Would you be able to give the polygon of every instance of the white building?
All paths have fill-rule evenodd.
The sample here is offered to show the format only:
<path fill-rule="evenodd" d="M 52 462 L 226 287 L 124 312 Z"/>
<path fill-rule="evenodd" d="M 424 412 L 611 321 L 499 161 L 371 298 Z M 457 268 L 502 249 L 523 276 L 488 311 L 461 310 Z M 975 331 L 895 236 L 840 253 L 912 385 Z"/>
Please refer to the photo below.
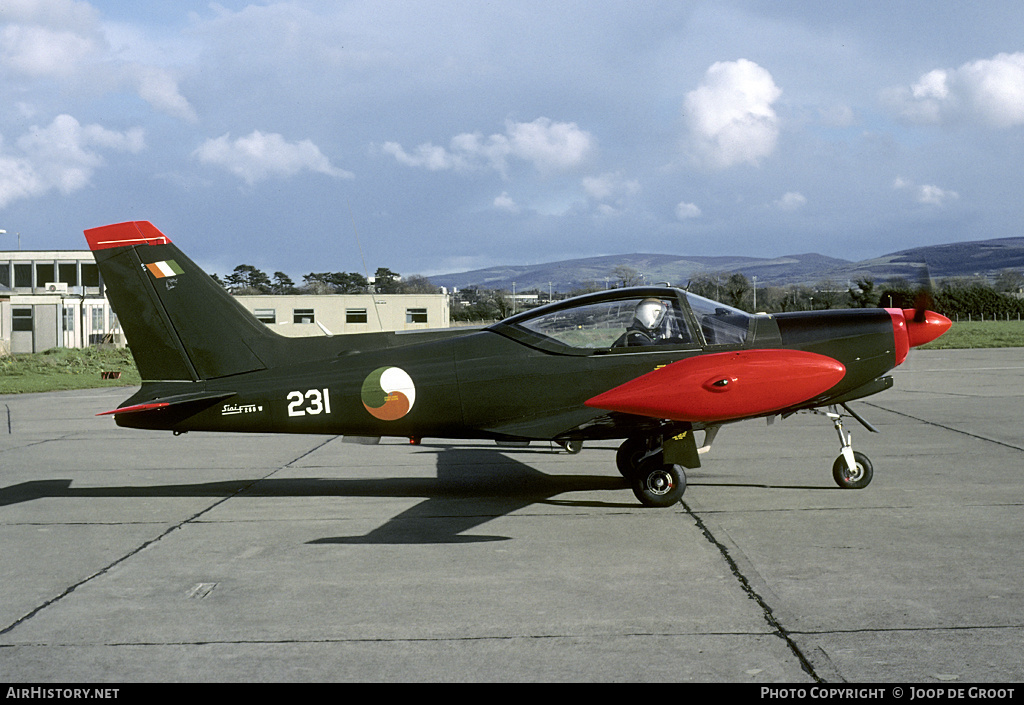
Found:
<path fill-rule="evenodd" d="M 33 353 L 57 347 L 79 348 L 102 343 L 126 344 L 116 316 L 105 297 L 103 282 L 91 251 L 30 251 L 0 252 L 0 353 Z M 288 336 L 305 336 L 348 333 L 446 328 L 450 323 L 448 295 L 379 294 L 375 295 L 279 295 L 237 296 L 239 302 L 273 330 Z"/>
<path fill-rule="evenodd" d="M 337 295 L 240 295 L 235 298 L 272 330 L 287 336 L 321 336 L 325 334 L 345 334 L 369 332 L 414 330 L 449 327 L 450 319 L 448 296 L 444 294 L 341 294 Z"/>
<path fill-rule="evenodd" d="M 56 347 L 84 347 L 105 342 L 123 345 L 123 339 L 116 316 L 103 295 L 103 283 L 92 253 L 86 251 L 30 251 L 0 252 L 0 352 L 24 353 L 37 352 Z"/>

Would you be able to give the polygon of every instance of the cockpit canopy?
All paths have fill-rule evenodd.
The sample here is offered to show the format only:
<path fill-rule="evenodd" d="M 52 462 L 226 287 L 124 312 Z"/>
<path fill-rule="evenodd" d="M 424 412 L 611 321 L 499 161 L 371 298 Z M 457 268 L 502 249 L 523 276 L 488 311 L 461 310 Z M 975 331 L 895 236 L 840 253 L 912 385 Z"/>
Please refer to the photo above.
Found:
<path fill-rule="evenodd" d="M 547 305 L 509 318 L 492 326 L 492 330 L 530 345 L 554 352 L 574 354 L 591 354 L 597 352 L 639 352 L 653 348 L 698 349 L 710 346 L 742 346 L 750 329 L 752 316 L 742 311 L 679 289 L 663 287 L 642 287 L 601 292 Z"/>

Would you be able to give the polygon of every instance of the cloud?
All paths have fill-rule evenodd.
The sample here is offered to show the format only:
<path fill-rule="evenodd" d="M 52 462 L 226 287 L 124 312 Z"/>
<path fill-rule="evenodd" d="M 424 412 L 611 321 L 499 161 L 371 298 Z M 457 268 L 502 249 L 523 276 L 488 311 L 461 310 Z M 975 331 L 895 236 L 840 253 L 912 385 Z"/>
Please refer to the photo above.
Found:
<path fill-rule="evenodd" d="M 675 208 L 675 215 L 677 219 L 683 221 L 698 218 L 702 216 L 702 211 L 696 204 L 685 202 L 680 202 Z"/>
<path fill-rule="evenodd" d="M 275 133 L 265 134 L 255 129 L 250 135 L 231 141 L 229 134 L 205 141 L 192 155 L 206 164 L 223 168 L 241 178 L 249 185 L 271 178 L 287 178 L 306 170 L 338 178 L 354 178 L 351 172 L 335 168 L 317 146 L 308 140 L 290 143 L 281 135 Z"/>
<path fill-rule="evenodd" d="M 959 194 L 951 190 L 946 190 L 934 185 L 917 185 L 912 182 L 901 177 L 897 177 L 892 185 L 895 190 L 908 192 L 913 196 L 915 201 L 923 205 L 942 206 L 949 202 L 959 200 Z"/>
<path fill-rule="evenodd" d="M 49 79 L 63 85 L 105 93 L 127 90 L 135 92 L 156 110 L 190 122 L 197 122 L 197 117 L 193 108 L 180 92 L 177 80 L 165 69 L 142 63 L 123 61 L 118 54 L 124 47 L 114 50 L 107 39 L 111 27 L 102 25 L 99 12 L 88 3 L 71 0 L 8 0 L 4 5 L 0 20 L 0 69 L 8 80 L 9 91 L 21 83 L 25 90 L 41 79 Z"/>
<path fill-rule="evenodd" d="M 68 31 L 57 31 L 44 27 L 16 25 L 7 25 L 0 33 L 0 63 L 15 72 L 30 78 L 59 77 L 70 77 L 83 61 L 98 51 L 96 40 Z"/>
<path fill-rule="evenodd" d="M 43 195 L 55 189 L 66 195 L 86 187 L 90 182 L 95 171 L 105 163 L 100 150 L 136 153 L 142 151 L 145 146 L 143 131 L 137 128 L 122 132 L 108 130 L 98 125 L 81 125 L 74 117 L 65 114 L 56 117 L 48 127 L 34 126 L 16 142 L 17 153 L 9 153 L 7 149 L 0 150 L 0 209 L 14 201 Z"/>
<path fill-rule="evenodd" d="M 568 171 L 581 166 L 595 150 L 595 138 L 572 122 L 555 122 L 544 116 L 528 123 L 508 121 L 505 134 L 495 134 L 485 137 L 480 133 L 463 133 L 453 137 L 447 148 L 428 143 L 421 144 L 409 152 L 397 142 L 385 142 L 380 149 L 406 166 L 438 171 L 446 170 L 469 171 L 490 168 L 505 174 L 509 159 L 513 157 L 531 164 L 541 173 Z"/>
<path fill-rule="evenodd" d="M 507 192 L 503 192 L 502 194 L 494 199 L 493 204 L 494 208 L 511 213 L 518 213 L 520 209 L 517 203 L 509 196 Z"/>
<path fill-rule="evenodd" d="M 627 179 L 617 172 L 612 172 L 593 177 L 583 177 L 582 182 L 583 188 L 589 197 L 596 201 L 621 201 L 640 192 L 641 188 L 638 181 Z"/>
<path fill-rule="evenodd" d="M 786 192 L 781 198 L 774 202 L 775 207 L 779 210 L 784 211 L 796 211 L 803 207 L 807 202 L 807 198 L 798 192 Z"/>
<path fill-rule="evenodd" d="M 710 168 L 722 169 L 746 162 L 755 165 L 774 151 L 779 133 L 778 118 L 771 106 L 781 94 L 770 73 L 755 63 L 745 59 L 732 62 L 717 62 L 708 69 L 701 86 L 687 94 L 684 105 L 685 116 L 690 135 L 690 145 L 697 160 Z"/>
<path fill-rule="evenodd" d="M 935 69 L 921 76 L 919 80 L 908 88 L 898 88 L 888 91 L 884 97 L 901 116 L 913 122 L 929 124 L 938 124 L 968 119 L 993 128 L 1007 128 L 1024 124 L 1024 52 L 1011 54 L 1002 53 L 990 58 L 966 63 L 954 70 Z"/>
<path fill-rule="evenodd" d="M 530 123 L 509 123 L 507 131 L 510 141 L 512 153 L 519 158 L 532 163 L 540 171 L 566 171 L 577 167 L 589 157 L 594 148 L 594 140 L 590 134 L 579 129 L 575 123 L 554 122 L 542 116 Z"/>
<path fill-rule="evenodd" d="M 198 122 L 198 116 L 188 100 L 181 95 L 176 79 L 165 69 L 147 66 L 132 66 L 127 71 L 131 81 L 136 85 L 139 96 L 159 112 L 193 123 Z"/>

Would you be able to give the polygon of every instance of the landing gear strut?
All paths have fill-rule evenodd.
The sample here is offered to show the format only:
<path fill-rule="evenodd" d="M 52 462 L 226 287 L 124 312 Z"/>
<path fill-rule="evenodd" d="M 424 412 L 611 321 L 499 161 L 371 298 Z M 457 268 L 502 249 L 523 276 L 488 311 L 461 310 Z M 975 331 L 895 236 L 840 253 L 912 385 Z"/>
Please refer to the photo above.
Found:
<path fill-rule="evenodd" d="M 871 482 L 873 475 L 873 468 L 871 462 L 866 455 L 852 450 L 852 434 L 843 431 L 842 416 L 839 412 L 837 406 L 831 405 L 825 415 L 832 420 L 840 440 L 841 446 L 841 452 L 833 464 L 833 477 L 838 486 L 844 489 L 861 489 L 865 487 Z M 873 427 L 855 414 L 844 405 L 846 410 L 870 430 L 874 431 Z"/>

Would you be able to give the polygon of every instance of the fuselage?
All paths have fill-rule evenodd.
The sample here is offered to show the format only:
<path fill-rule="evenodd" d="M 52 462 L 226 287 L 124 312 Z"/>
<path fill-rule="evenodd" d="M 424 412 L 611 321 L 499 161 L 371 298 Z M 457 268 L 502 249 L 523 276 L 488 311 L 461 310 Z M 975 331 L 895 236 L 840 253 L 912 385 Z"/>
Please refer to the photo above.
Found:
<path fill-rule="evenodd" d="M 829 388 L 789 406 L 764 410 L 760 416 L 849 400 L 889 387 L 885 374 L 896 365 L 899 347 L 892 313 L 880 308 L 763 315 L 750 315 L 715 304 L 712 312 L 695 310 L 707 302 L 678 290 L 658 287 L 597 294 L 527 312 L 487 328 L 423 333 L 338 337 L 336 351 L 321 340 L 324 353 L 315 359 L 204 381 L 149 382 L 131 403 L 195 393 L 224 393 L 222 398 L 172 406 L 159 413 L 117 414 L 119 425 L 185 431 L 235 431 L 338 434 L 360 436 L 521 439 L 624 438 L 664 420 L 637 414 L 623 414 L 586 405 L 587 400 L 673 363 L 709 354 L 756 350 L 787 350 L 811 352 L 837 361 L 846 369 L 840 380 Z M 653 296 L 669 302 L 678 311 L 674 336 L 645 347 L 618 347 L 607 342 L 617 333 L 607 312 Z M 785 385 L 787 370 L 779 369 L 778 384 Z"/>

